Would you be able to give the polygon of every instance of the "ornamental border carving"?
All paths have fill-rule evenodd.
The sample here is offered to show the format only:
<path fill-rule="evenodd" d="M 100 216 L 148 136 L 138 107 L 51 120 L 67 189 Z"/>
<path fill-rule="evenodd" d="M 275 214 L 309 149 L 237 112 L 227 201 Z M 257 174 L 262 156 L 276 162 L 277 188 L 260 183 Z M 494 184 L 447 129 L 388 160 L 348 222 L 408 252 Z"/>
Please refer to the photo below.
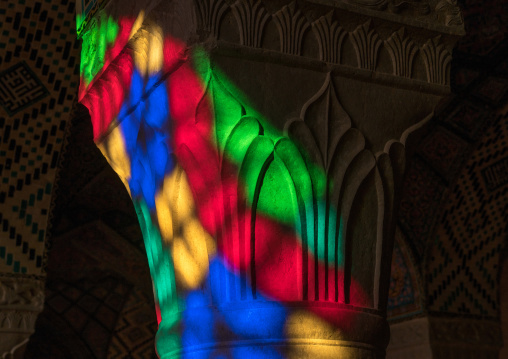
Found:
<path fill-rule="evenodd" d="M 23 278 L 0 278 L 0 332 L 18 332 L 29 333 L 33 332 L 37 315 L 42 311 L 44 302 L 44 284 L 42 280 L 38 280 Z"/>
<path fill-rule="evenodd" d="M 374 11 L 372 7 L 360 5 L 371 0 L 351 0 L 347 3 L 339 2 L 330 3 L 320 0 L 309 0 L 301 2 L 285 1 L 285 5 L 274 5 L 261 0 L 194 0 L 198 33 L 212 41 L 221 40 L 220 27 L 225 14 L 231 12 L 236 20 L 238 28 L 239 44 L 226 43 L 261 50 L 265 56 L 267 52 L 262 46 L 268 23 L 272 23 L 277 28 L 280 43 L 278 51 L 283 54 L 300 57 L 310 60 L 318 59 L 328 64 L 387 75 L 396 78 L 434 85 L 448 87 L 452 47 L 459 36 L 463 34 L 463 24 L 459 23 L 460 11 L 446 0 L 440 2 L 440 7 L 433 12 L 429 10 L 438 20 L 443 12 L 451 11 L 450 15 L 444 15 L 453 26 L 441 24 L 437 28 L 419 20 L 411 22 L 405 21 L 412 16 L 389 13 L 389 18 L 383 15 L 393 2 L 386 0 L 375 0 L 385 5 Z M 318 51 L 315 58 L 303 53 L 304 41 L 313 41 Z M 356 64 L 345 63 L 343 54 L 346 47 L 353 48 L 356 55 Z M 392 63 L 391 68 L 379 68 L 379 59 L 382 52 L 386 53 Z M 418 78 L 414 69 L 417 65 L 420 69 Z M 422 17 L 417 8 L 412 12 L 420 14 L 416 18 Z"/>

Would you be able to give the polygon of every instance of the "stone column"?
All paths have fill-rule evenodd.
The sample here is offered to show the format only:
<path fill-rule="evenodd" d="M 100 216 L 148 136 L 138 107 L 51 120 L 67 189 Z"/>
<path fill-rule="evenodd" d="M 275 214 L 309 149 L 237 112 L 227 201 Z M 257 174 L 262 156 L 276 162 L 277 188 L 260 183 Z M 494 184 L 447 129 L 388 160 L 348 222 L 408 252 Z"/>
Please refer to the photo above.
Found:
<path fill-rule="evenodd" d="M 451 47 L 463 32 L 459 10 L 452 2 L 331 1 L 177 0 L 160 2 L 110 2 L 78 17 L 84 20 L 78 34 L 83 38 L 81 102 L 89 109 L 96 143 L 125 184 L 134 201 L 145 240 L 159 320 L 156 348 L 161 358 L 191 357 L 280 358 L 383 358 L 390 334 L 385 316 L 397 198 L 405 165 L 405 145 L 412 133 L 432 117 L 433 108 L 448 90 Z"/>

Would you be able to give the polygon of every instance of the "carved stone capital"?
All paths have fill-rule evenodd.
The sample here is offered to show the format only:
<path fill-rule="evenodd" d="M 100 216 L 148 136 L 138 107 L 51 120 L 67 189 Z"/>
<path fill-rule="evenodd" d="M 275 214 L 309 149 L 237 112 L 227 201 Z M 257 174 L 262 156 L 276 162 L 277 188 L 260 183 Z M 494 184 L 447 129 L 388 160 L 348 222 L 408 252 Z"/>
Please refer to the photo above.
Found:
<path fill-rule="evenodd" d="M 41 280 L 24 278 L 2 277 L 0 280 L 0 354 L 5 358 L 21 358 L 24 348 L 29 336 L 35 331 L 35 324 L 38 314 L 43 310 L 44 296 L 44 282 Z"/>
<path fill-rule="evenodd" d="M 162 317 L 156 340 L 157 352 L 165 359 L 198 352 L 205 354 L 242 350 L 245 358 L 260 350 L 287 354 L 291 358 L 383 358 L 387 341 L 386 307 L 398 196 L 405 167 L 405 143 L 410 133 L 422 124 L 448 89 L 450 49 L 460 32 L 438 22 L 428 1 L 353 0 L 349 1 L 289 0 L 177 0 L 159 3 L 152 14 L 148 11 L 129 41 L 124 55 L 126 79 L 136 79 L 136 87 L 125 86 L 115 73 L 116 62 L 92 86 L 83 101 L 89 105 L 97 144 L 131 190 L 147 248 L 154 289 Z M 171 20 L 160 15 L 181 8 L 184 1 L 194 6 L 194 22 L 184 22 L 178 31 L 164 25 Z M 103 103 L 114 83 L 120 94 L 116 108 L 104 115 Z M 183 346 L 175 338 L 181 334 Z M 213 319 L 218 312 L 223 319 Z"/>

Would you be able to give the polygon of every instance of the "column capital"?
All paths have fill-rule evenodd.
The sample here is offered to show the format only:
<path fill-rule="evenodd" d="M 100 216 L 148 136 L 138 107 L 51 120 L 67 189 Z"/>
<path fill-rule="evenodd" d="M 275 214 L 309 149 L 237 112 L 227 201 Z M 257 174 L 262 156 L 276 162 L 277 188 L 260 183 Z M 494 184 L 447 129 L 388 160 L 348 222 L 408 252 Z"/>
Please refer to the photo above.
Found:
<path fill-rule="evenodd" d="M 6 358 L 21 358 L 24 351 L 24 347 L 27 342 L 29 337 L 35 330 L 35 324 L 38 314 L 42 311 L 44 302 L 44 281 L 40 279 L 33 279 L 24 277 L 4 276 L 0 276 L 0 353 Z"/>

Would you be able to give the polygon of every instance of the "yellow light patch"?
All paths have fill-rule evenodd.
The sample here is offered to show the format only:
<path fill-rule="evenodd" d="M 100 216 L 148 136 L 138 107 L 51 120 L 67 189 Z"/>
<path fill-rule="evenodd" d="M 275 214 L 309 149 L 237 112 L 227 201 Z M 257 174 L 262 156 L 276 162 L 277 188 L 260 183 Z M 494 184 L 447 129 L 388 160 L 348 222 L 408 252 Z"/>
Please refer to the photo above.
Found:
<path fill-rule="evenodd" d="M 195 209 L 193 195 L 185 174 L 182 170 L 180 176 L 177 182 L 177 195 L 172 198 L 173 199 L 172 203 L 174 203 L 172 208 L 174 208 L 179 218 L 184 219 L 191 217 L 195 213 Z"/>
<path fill-rule="evenodd" d="M 104 142 L 100 142 L 102 143 L 96 143 L 96 145 L 99 149 L 104 157 L 105 157 L 109 164 L 110 161 L 109 156 L 107 152 L 105 147 Z"/>
<path fill-rule="evenodd" d="M 152 76 L 160 72 L 162 68 L 164 58 L 163 51 L 163 32 L 161 27 L 157 25 L 150 25 L 138 30 L 138 32 L 134 38 L 132 46 L 134 51 L 134 62 L 139 72 L 145 77 Z"/>
<path fill-rule="evenodd" d="M 163 63 L 163 32 L 160 26 L 156 25 L 151 26 L 149 39 L 148 58 L 147 71 L 149 76 L 153 76 L 155 74 L 161 71 Z"/>
<path fill-rule="evenodd" d="M 211 237 L 204 229 L 198 219 L 192 217 L 185 225 L 183 233 L 188 247 L 195 261 L 197 266 L 207 271 L 208 267 L 208 256 L 215 254 L 215 246 Z M 213 253 L 208 253 L 210 249 Z"/>
<path fill-rule="evenodd" d="M 287 338 L 294 339 L 309 339 L 311 343 L 305 344 L 298 343 L 297 345 L 291 346 L 288 352 L 288 358 L 312 358 L 333 359 L 342 358 L 341 353 L 344 349 L 336 345 L 328 345 L 321 340 L 324 338 L 335 340 L 341 340 L 341 334 L 339 330 L 321 318 L 311 312 L 304 310 L 299 310 L 290 314 L 286 322 L 285 331 Z M 312 344 L 312 339 L 316 337 L 316 342 Z"/>
<path fill-rule="evenodd" d="M 137 33 L 134 39 L 132 44 L 133 52 L 133 56 L 135 65 L 141 75 L 146 79 L 147 73 L 148 54 L 149 38 L 149 32 L 144 29 L 140 29 Z"/>
<path fill-rule="evenodd" d="M 196 263 L 191 254 L 186 247 L 185 240 L 180 237 L 175 237 L 172 249 L 172 254 L 175 271 L 175 278 L 178 284 L 179 284 L 187 289 L 193 289 L 197 288 L 203 279 L 207 272 L 202 271 Z"/>
<path fill-rule="evenodd" d="M 131 168 L 130 160 L 127 154 L 125 149 L 126 147 L 124 138 L 119 126 L 115 127 L 108 137 L 107 146 L 110 162 L 115 172 L 119 175 L 121 179 L 127 181 L 131 176 L 130 170 Z"/>
<path fill-rule="evenodd" d="M 99 149 L 110 165 L 118 175 L 130 195 L 130 189 L 128 184 L 128 180 L 130 177 L 130 161 L 125 149 L 125 141 L 119 127 L 116 127 L 104 141 L 96 144 Z"/>
<path fill-rule="evenodd" d="M 170 246 L 175 270 L 175 278 L 178 284 L 187 289 L 195 289 L 200 286 L 209 271 L 209 257 L 216 253 L 216 246 L 213 239 L 202 226 L 195 213 L 194 201 L 186 175 L 181 168 L 177 167 L 173 172 L 165 177 L 162 187 L 155 198 L 156 212 L 162 238 L 166 244 Z"/>
<path fill-rule="evenodd" d="M 137 33 L 143 23 L 144 19 L 144 10 L 141 10 L 138 15 L 131 29 L 131 31 L 129 35 L 129 40 Z"/>
<path fill-rule="evenodd" d="M 156 212 L 160 231 L 160 232 L 163 239 L 167 244 L 171 242 L 173 238 L 173 220 L 171 211 L 169 205 L 169 201 L 167 201 L 162 190 L 155 197 Z"/>

